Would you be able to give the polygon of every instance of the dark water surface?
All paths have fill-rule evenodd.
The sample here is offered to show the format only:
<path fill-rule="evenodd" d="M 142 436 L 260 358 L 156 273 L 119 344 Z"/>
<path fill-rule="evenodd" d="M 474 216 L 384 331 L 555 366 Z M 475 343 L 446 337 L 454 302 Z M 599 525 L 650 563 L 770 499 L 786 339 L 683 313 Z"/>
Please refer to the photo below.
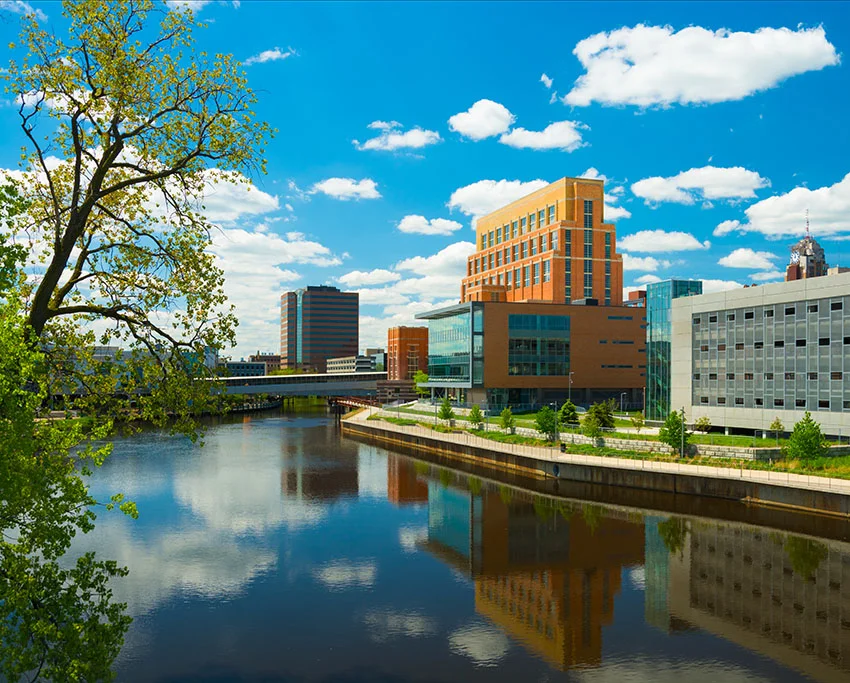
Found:
<path fill-rule="evenodd" d="M 118 680 L 130 682 L 296 682 L 507 681 L 662 682 L 850 680 L 850 544 L 836 538 L 834 521 L 830 541 L 737 522 L 541 495 L 487 473 L 473 476 L 342 437 L 333 421 L 320 415 L 245 417 L 211 427 L 202 449 L 183 438 L 152 432 L 117 443 L 114 455 L 92 481 L 99 498 L 121 490 L 139 504 L 138 522 L 116 514 L 102 514 L 96 532 L 80 542 L 130 567 L 131 574 L 116 584 L 116 592 L 135 619 L 118 666 Z"/>

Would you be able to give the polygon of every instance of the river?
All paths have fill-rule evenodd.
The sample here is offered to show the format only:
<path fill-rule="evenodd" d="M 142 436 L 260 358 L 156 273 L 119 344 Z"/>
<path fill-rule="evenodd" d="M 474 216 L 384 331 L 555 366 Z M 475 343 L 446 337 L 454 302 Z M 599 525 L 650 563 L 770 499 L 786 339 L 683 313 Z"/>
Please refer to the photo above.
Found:
<path fill-rule="evenodd" d="M 542 484 L 425 461 L 341 436 L 337 423 L 323 414 L 273 414 L 225 419 L 209 427 L 203 448 L 182 437 L 151 431 L 117 442 L 114 454 L 92 478 L 92 491 L 102 499 L 120 490 L 139 504 L 139 520 L 101 513 L 96 531 L 78 540 L 77 549 L 93 549 L 130 567 L 130 575 L 115 582 L 116 598 L 127 603 L 134 620 L 117 667 L 119 682 L 222 683 L 464 681 L 701 682 L 850 681 L 850 550 L 844 522 L 810 518 L 796 521 L 731 504 L 702 516 L 642 507 L 646 501 L 607 503 L 539 490 Z"/>

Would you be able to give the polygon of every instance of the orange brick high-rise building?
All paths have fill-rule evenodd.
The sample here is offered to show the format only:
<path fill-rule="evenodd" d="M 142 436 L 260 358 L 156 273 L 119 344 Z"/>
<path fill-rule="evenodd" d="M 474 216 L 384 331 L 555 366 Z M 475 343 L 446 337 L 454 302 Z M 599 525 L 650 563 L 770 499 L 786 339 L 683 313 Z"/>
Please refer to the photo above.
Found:
<path fill-rule="evenodd" d="M 418 327 L 411 327 L 401 326 L 388 329 L 387 352 L 387 364 L 388 380 L 412 380 L 417 371 L 421 370 L 427 373 L 428 361 L 428 328 L 424 326 Z"/>
<path fill-rule="evenodd" d="M 565 177 L 479 219 L 476 226 L 476 252 L 468 258 L 467 273 L 461 284 L 461 301 L 488 301 L 566 303 L 582 299 L 596 299 L 600 305 L 622 305 L 623 267 L 622 256 L 616 253 L 615 226 L 603 222 L 604 184 L 602 180 Z"/>

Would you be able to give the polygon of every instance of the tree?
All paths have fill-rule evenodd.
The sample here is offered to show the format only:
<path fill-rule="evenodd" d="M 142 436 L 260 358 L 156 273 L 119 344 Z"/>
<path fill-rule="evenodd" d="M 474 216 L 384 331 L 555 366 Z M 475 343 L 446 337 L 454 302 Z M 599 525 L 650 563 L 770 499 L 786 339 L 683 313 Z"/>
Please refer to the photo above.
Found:
<path fill-rule="evenodd" d="M 775 437 L 777 446 L 779 445 L 779 435 L 784 432 L 785 428 L 783 423 L 778 416 L 773 420 L 769 428 L 773 433 Z"/>
<path fill-rule="evenodd" d="M 428 396 L 430 392 L 429 389 L 421 386 L 420 385 L 428 382 L 429 378 L 428 374 L 421 370 L 417 370 L 413 378 L 414 386 L 416 393 L 420 396 Z"/>
<path fill-rule="evenodd" d="M 248 183 L 245 173 L 264 169 L 262 148 L 272 131 L 251 113 L 256 99 L 239 64 L 229 55 L 209 56 L 192 51 L 192 31 L 198 26 L 187 4 L 175 10 L 152 0 L 64 0 L 68 37 L 41 28 L 33 15 L 23 18 L 19 48 L 28 54 L 1 71 L 9 91 L 17 97 L 21 130 L 28 145 L 17 187 L 5 187 L 0 195 L 0 219 L 7 234 L 27 235 L 27 265 L 15 250 L 0 244 L 0 282 L 2 361 L 0 434 L 5 448 L 0 463 L 0 624 L 0 679 L 17 681 L 26 673 L 53 680 L 108 680 L 129 621 L 120 604 L 113 603 L 108 580 L 126 570 L 88 553 L 69 569 L 59 563 L 75 535 L 92 529 L 95 505 L 135 514 L 135 507 L 119 495 L 101 504 L 88 494 L 87 475 L 108 456 L 114 416 L 131 416 L 128 395 L 138 404 L 138 417 L 198 436 L 194 416 L 217 405 L 214 383 L 194 380 L 212 374 L 202 361 L 207 350 L 232 345 L 237 321 L 224 293 L 222 272 L 210 250 L 213 224 L 202 205 L 211 188 Z M 92 419 L 88 422 L 38 420 L 43 400 L 62 391 L 84 394 L 74 405 Z M 109 362 L 96 360 L 92 351 L 96 342 L 124 347 Z M 99 335 L 91 327 L 101 322 Z"/>
<path fill-rule="evenodd" d="M 482 413 L 478 405 L 474 404 L 470 410 L 468 418 L 470 423 L 477 429 L 481 429 L 484 422 L 484 418 Z"/>
<path fill-rule="evenodd" d="M 630 420 L 633 427 L 639 435 L 641 431 L 645 426 L 645 420 L 644 416 L 642 412 L 639 412 L 632 416 Z"/>
<path fill-rule="evenodd" d="M 687 451 L 689 434 L 685 422 L 684 412 L 671 411 L 664 423 L 659 431 L 659 440 L 672 448 L 676 452 L 680 452 L 683 456 Z"/>
<path fill-rule="evenodd" d="M 439 418 L 446 421 L 450 421 L 455 419 L 455 414 L 451 405 L 450 401 L 448 397 L 444 397 L 441 402 L 438 414 Z"/>
<path fill-rule="evenodd" d="M 579 422 L 579 416 L 575 405 L 571 400 L 567 400 L 561 407 L 559 411 L 559 420 L 562 425 L 577 425 Z"/>
<path fill-rule="evenodd" d="M 500 425 L 502 429 L 513 434 L 515 430 L 515 419 L 510 408 L 511 407 L 505 407 L 500 414 Z"/>
<path fill-rule="evenodd" d="M 599 420 L 598 414 L 595 412 L 588 411 L 582 422 L 581 428 L 584 435 L 593 439 L 598 439 L 602 434 L 602 427 Z"/>
<path fill-rule="evenodd" d="M 609 400 L 592 404 L 587 412 L 595 414 L 601 428 L 612 428 L 615 426 L 614 415 L 615 403 L 614 399 L 609 399 Z"/>
<path fill-rule="evenodd" d="M 712 425 L 711 424 L 710 418 L 706 416 L 702 416 L 695 421 L 693 426 L 694 430 L 707 434 L 710 430 Z"/>
<path fill-rule="evenodd" d="M 784 455 L 790 459 L 804 461 L 825 457 L 829 454 L 830 445 L 817 422 L 813 420 L 810 413 L 806 411 L 803 418 L 795 424 L 787 442 L 783 448 Z"/>
<path fill-rule="evenodd" d="M 558 440 L 559 436 L 558 414 L 548 406 L 543 406 L 537 413 L 535 420 L 535 426 L 538 432 L 544 435 L 546 439 L 553 442 Z"/>

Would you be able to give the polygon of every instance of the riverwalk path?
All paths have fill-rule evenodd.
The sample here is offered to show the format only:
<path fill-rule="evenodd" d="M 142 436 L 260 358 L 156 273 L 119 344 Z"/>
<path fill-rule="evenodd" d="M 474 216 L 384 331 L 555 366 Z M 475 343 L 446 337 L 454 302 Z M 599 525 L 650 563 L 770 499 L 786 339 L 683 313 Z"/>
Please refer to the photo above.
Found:
<path fill-rule="evenodd" d="M 623 481 L 623 475 L 635 475 L 637 488 L 658 488 L 658 485 L 644 485 L 638 482 L 648 479 L 667 479 L 662 475 L 669 475 L 676 480 L 693 479 L 686 487 L 688 491 L 674 485 L 674 492 L 698 492 L 702 489 L 722 490 L 723 482 L 747 485 L 730 487 L 736 492 L 726 497 L 761 500 L 775 504 L 841 514 L 850 514 L 850 480 L 754 469 L 689 464 L 640 458 L 625 458 L 560 452 L 556 447 L 544 447 L 497 442 L 467 433 L 445 433 L 421 426 L 398 425 L 382 420 L 369 420 L 370 416 L 398 417 L 394 412 L 381 410 L 364 410 L 343 418 L 344 430 L 388 441 L 408 444 L 477 461 L 506 469 L 522 470 L 539 475 L 572 478 L 571 472 L 594 470 L 593 482 L 606 484 L 605 477 L 598 478 L 599 470 L 618 471 L 617 479 Z M 817 505 L 796 503 L 798 496 L 774 496 L 771 500 L 759 495 L 759 487 L 779 487 L 786 490 L 845 497 L 836 510 L 836 500 L 821 510 Z M 705 481 L 717 482 L 705 488 Z"/>

